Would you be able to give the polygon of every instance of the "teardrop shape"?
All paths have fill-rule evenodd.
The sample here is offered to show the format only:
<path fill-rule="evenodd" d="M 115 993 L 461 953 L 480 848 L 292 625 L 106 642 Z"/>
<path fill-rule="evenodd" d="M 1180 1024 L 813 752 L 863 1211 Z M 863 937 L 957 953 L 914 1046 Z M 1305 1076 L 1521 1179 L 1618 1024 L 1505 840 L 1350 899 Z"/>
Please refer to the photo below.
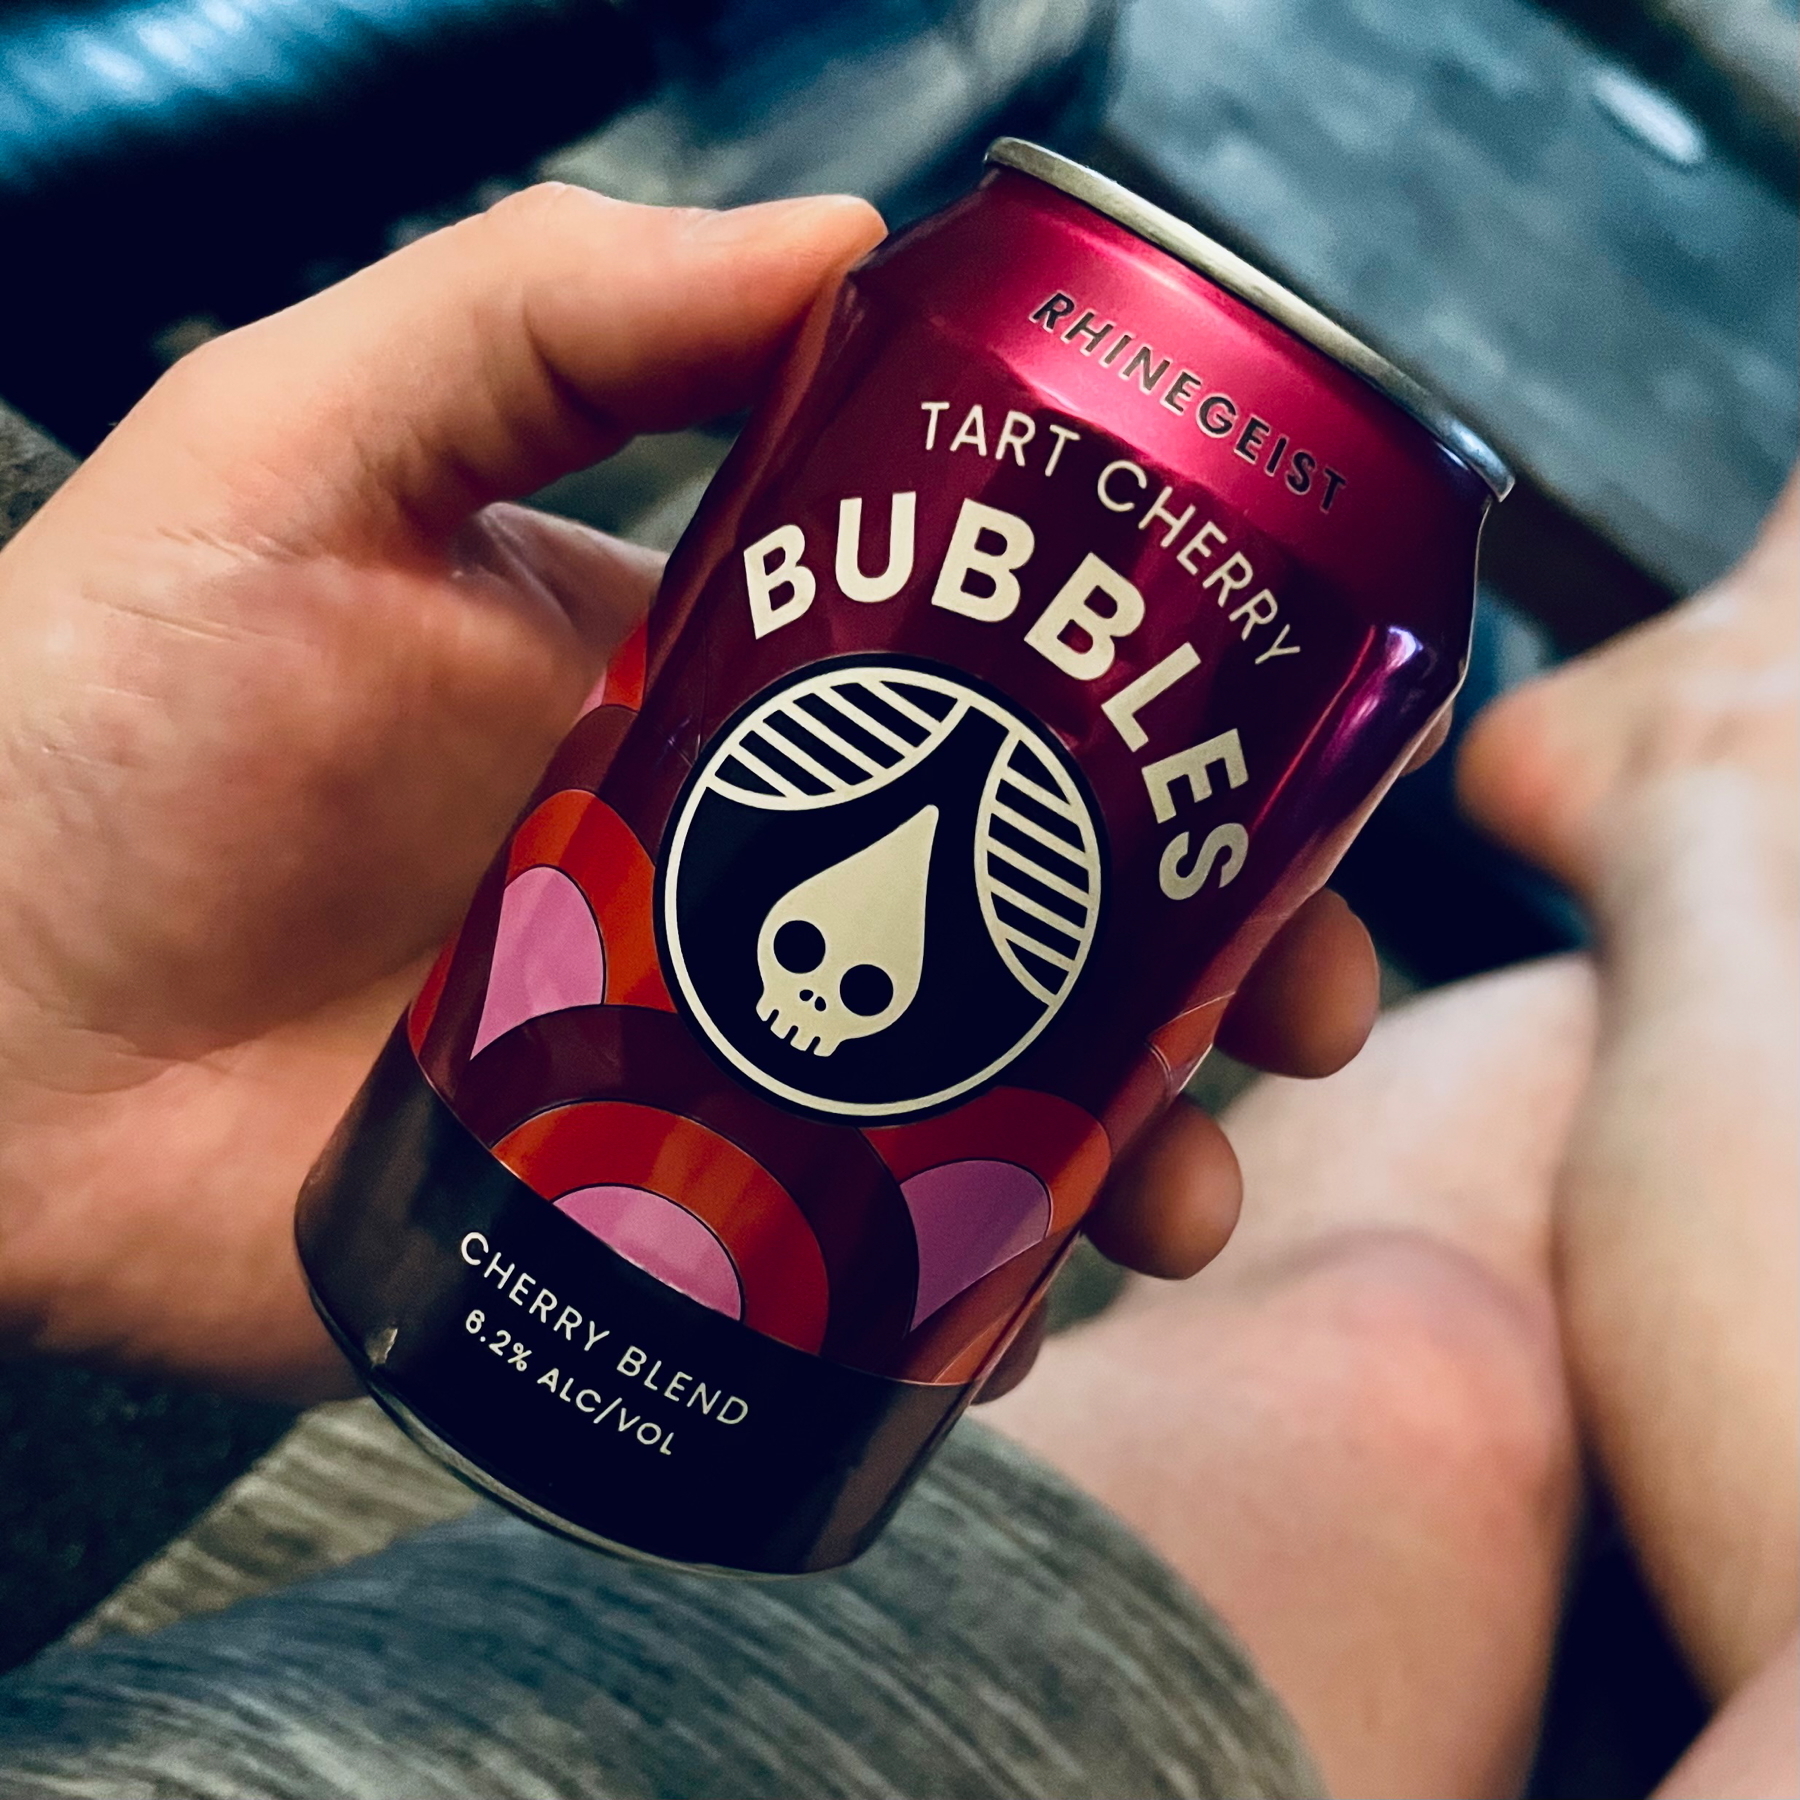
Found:
<path fill-rule="evenodd" d="M 916 997 L 922 972 L 930 860 L 940 811 L 935 804 L 924 808 L 882 838 L 799 883 L 770 908 L 758 936 L 757 959 L 763 986 L 757 1012 L 775 1035 L 802 1051 L 828 1057 L 844 1041 L 872 1036 L 898 1021 Z"/>

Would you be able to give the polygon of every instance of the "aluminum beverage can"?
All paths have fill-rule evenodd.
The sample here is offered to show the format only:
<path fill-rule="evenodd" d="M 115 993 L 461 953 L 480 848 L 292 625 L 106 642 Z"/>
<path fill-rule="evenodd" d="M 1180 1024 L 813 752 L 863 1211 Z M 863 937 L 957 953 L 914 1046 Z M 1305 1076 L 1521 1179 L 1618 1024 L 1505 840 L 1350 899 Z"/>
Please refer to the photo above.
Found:
<path fill-rule="evenodd" d="M 812 319 L 676 551 L 647 628 L 614 660 L 304 1190 L 297 1232 L 317 1307 L 379 1402 L 455 1470 L 525 1515 L 592 1545 L 680 1566 L 779 1575 L 840 1566 L 868 1545 L 1051 1278 L 1111 1166 L 1186 1084 L 1256 953 L 1328 872 L 1461 680 L 1482 518 L 1511 480 L 1496 454 L 1366 346 L 1212 241 L 1083 166 L 1004 139 L 975 191 L 875 250 Z"/>

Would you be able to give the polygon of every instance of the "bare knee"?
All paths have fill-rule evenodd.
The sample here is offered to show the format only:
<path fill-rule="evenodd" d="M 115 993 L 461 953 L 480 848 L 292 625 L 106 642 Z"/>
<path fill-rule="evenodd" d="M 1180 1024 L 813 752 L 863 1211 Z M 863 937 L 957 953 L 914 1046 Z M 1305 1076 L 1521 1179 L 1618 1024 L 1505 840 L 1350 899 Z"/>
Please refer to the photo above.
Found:
<path fill-rule="evenodd" d="M 1050 1346 L 1042 1371 L 997 1407 L 1002 1423 L 1089 1488 L 1143 1533 L 1228 1619 L 1298 1719 L 1334 1792 L 1505 1792 L 1517 1787 L 1530 1748 L 1576 1491 L 1576 1460 L 1552 1308 L 1542 1289 L 1515 1289 L 1475 1257 L 1420 1232 L 1357 1226 L 1215 1267 L 1185 1289 L 1149 1294 Z"/>
<path fill-rule="evenodd" d="M 1336 1076 L 1314 1083 L 1270 1079 L 1255 1084 L 1223 1120 L 1243 1171 L 1246 1200 L 1236 1235 L 1220 1260 L 1219 1270 L 1330 1245 L 1346 1270 L 1362 1266 L 1349 1247 L 1372 1248 L 1378 1236 L 1459 1251 L 1524 1289 L 1544 1284 L 1550 1253 L 1551 1194 L 1576 1107 L 1589 1079 L 1596 1013 L 1592 970 L 1582 958 L 1559 958 L 1440 990 L 1385 1015 L 1363 1055 Z"/>
<path fill-rule="evenodd" d="M 1377 1487 L 1390 1487 L 1402 1513 L 1430 1513 L 1438 1527 L 1457 1522 L 1470 1531 L 1535 1537 L 1565 1529 L 1576 1487 L 1575 1437 L 1550 1295 L 1513 1287 L 1467 1253 L 1416 1232 L 1355 1230 L 1328 1235 L 1296 1251 L 1265 1275 L 1269 1325 L 1288 1336 L 1293 1355 L 1311 1364 L 1295 1397 L 1320 1431 L 1338 1436 Z"/>
<path fill-rule="evenodd" d="M 1516 1284 L 1453 1242 L 1412 1229 L 1360 1226 L 1329 1230 L 1230 1264 L 1235 1247 L 1187 1287 L 1140 1283 L 1130 1303 L 1065 1342 L 1047 1361 L 1068 1370 L 1059 1383 L 1025 1384 L 1020 1412 L 1044 1414 L 1031 1435 L 1057 1441 L 1074 1430 L 1106 1441 L 1108 1476 L 1160 1487 L 1168 1448 L 1162 1431 L 1144 1433 L 1144 1414 L 1192 1435 L 1202 1463 L 1224 1467 L 1255 1508 L 1280 1507 L 1298 1532 L 1329 1518 L 1335 1538 L 1426 1577 L 1440 1555 L 1501 1566 L 1519 1552 L 1557 1544 L 1568 1529 L 1578 1488 L 1578 1455 L 1555 1310 L 1546 1285 Z"/>

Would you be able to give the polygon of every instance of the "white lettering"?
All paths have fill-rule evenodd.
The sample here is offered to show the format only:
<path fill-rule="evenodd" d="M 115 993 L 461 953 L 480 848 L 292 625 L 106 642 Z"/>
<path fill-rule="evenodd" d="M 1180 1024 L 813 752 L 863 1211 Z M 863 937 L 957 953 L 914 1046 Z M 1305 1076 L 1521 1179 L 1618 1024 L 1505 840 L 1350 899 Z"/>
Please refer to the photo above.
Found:
<path fill-rule="evenodd" d="M 932 604 L 984 622 L 996 622 L 1009 617 L 1019 603 L 1020 589 L 1015 571 L 1029 559 L 1036 544 L 1033 531 L 1023 518 L 968 498 L 963 503 L 932 595 Z M 980 575 L 993 585 L 988 593 L 970 593 L 966 582 L 971 573 Z M 979 544 L 984 535 L 1000 538 L 1001 549 L 984 551 Z"/>
<path fill-rule="evenodd" d="M 1112 497 L 1109 484 L 1114 474 L 1128 472 L 1137 483 L 1140 495 L 1148 485 L 1148 478 L 1143 469 L 1130 460 L 1117 460 L 1108 464 L 1101 472 L 1097 480 L 1097 493 L 1102 505 L 1112 512 L 1130 512 L 1138 502 L 1135 498 L 1119 500 Z"/>
<path fill-rule="evenodd" d="M 1223 763 L 1230 788 L 1242 787 L 1249 779 L 1237 731 L 1233 729 L 1146 766 L 1142 772 L 1157 821 L 1165 824 L 1176 813 L 1175 782 L 1187 780 L 1196 803 L 1206 800 L 1213 793 L 1209 769 L 1213 763 Z"/>
<path fill-rule="evenodd" d="M 864 603 L 884 602 L 898 593 L 912 574 L 915 550 L 916 493 L 908 492 L 892 496 L 889 525 L 887 564 L 879 575 L 865 577 L 860 567 L 863 502 L 859 496 L 840 501 L 835 563 L 837 587 L 851 600 Z"/>
<path fill-rule="evenodd" d="M 1047 429 L 1057 440 L 1050 454 L 1043 472 L 1046 478 L 1053 475 L 1067 443 L 1079 440 L 1081 433 L 1057 424 L 1050 424 Z"/>
<path fill-rule="evenodd" d="M 1168 898 L 1179 901 L 1190 898 L 1205 885 L 1220 855 L 1227 858 L 1216 885 L 1221 888 L 1230 884 L 1242 867 L 1248 849 L 1248 834 L 1240 824 L 1230 823 L 1217 826 L 1205 839 L 1188 870 L 1184 872 L 1180 866 L 1189 849 L 1190 834 L 1182 831 L 1166 846 L 1159 869 L 1161 889 Z"/>
<path fill-rule="evenodd" d="M 1129 748 L 1135 751 L 1145 747 L 1149 735 L 1138 722 L 1138 713 L 1153 700 L 1199 666 L 1201 659 L 1191 644 L 1184 642 L 1155 665 L 1142 673 L 1103 704 L 1102 710 Z"/>
<path fill-rule="evenodd" d="M 1289 633 L 1289 625 L 1283 624 L 1274 642 L 1253 660 L 1256 667 L 1274 657 L 1299 654 L 1302 647 L 1297 643 L 1289 645 L 1286 641 Z"/>
<path fill-rule="evenodd" d="M 1202 584 L 1203 590 L 1219 586 L 1218 603 L 1223 608 L 1230 594 L 1249 585 L 1254 576 L 1253 566 L 1241 552 L 1233 552 L 1227 560 L 1205 578 Z"/>
<path fill-rule="evenodd" d="M 1162 537 L 1162 544 L 1165 549 L 1169 548 L 1177 534 L 1185 527 L 1196 511 L 1196 506 L 1193 502 L 1178 516 L 1168 511 L 1165 504 L 1172 496 L 1172 488 L 1166 485 L 1139 521 L 1139 530 L 1147 529 L 1154 520 L 1160 520 L 1169 527 Z"/>
<path fill-rule="evenodd" d="M 1023 447 L 1031 442 L 1036 433 L 1036 422 L 1027 414 L 1010 409 L 1006 414 L 994 452 L 994 461 L 1004 460 L 1006 451 L 1010 448 L 1019 467 L 1027 467 Z"/>
<path fill-rule="evenodd" d="M 784 524 L 742 552 L 754 636 L 760 638 L 802 617 L 811 606 L 816 592 L 816 579 L 801 559 L 806 549 L 804 533 L 797 524 Z M 778 602 L 773 597 L 782 588 L 790 589 L 789 598 Z"/>
<path fill-rule="evenodd" d="M 1267 587 L 1261 589 L 1249 600 L 1243 603 L 1228 615 L 1230 621 L 1245 620 L 1241 635 L 1243 641 L 1248 641 L 1252 631 L 1258 626 L 1273 623 L 1279 609 L 1275 596 Z"/>
<path fill-rule="evenodd" d="M 1136 630 L 1144 618 L 1144 602 L 1136 586 L 1090 552 L 1026 634 L 1026 642 L 1058 667 L 1079 680 L 1093 680 L 1105 674 L 1114 659 L 1116 641 Z M 1099 613 L 1088 603 L 1101 592 L 1112 598 L 1112 612 Z M 1087 637 L 1087 647 L 1078 649 L 1066 641 L 1064 634 L 1071 628 Z"/>
<path fill-rule="evenodd" d="M 1177 555 L 1177 560 L 1191 575 L 1200 573 L 1191 559 L 1196 551 L 1209 558 L 1212 554 L 1212 545 L 1226 542 L 1226 533 L 1214 522 L 1209 520 L 1183 548 Z"/>
<path fill-rule="evenodd" d="M 977 404 L 971 406 L 949 447 L 952 454 L 965 445 L 972 445 L 983 458 L 988 454 L 983 408 Z"/>

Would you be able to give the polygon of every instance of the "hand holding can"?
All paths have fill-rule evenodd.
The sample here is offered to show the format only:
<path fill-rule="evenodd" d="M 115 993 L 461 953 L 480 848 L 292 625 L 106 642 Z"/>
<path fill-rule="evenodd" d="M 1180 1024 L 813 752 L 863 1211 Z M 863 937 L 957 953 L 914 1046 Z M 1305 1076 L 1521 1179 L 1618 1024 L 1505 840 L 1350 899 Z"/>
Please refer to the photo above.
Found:
<path fill-rule="evenodd" d="M 1053 1272 L 1110 1167 L 1192 1075 L 1244 970 L 1328 870 L 1459 682 L 1480 520 L 1508 479 L 1493 454 L 1363 346 L 1206 240 L 1096 176 L 1029 146 L 1003 142 L 977 192 L 878 250 L 810 326 L 673 559 L 648 635 L 613 663 L 307 1191 L 300 1242 L 321 1311 L 384 1405 L 473 1479 L 531 1516 L 601 1546 L 686 1564 L 778 1574 L 834 1566 L 864 1548 Z"/>

